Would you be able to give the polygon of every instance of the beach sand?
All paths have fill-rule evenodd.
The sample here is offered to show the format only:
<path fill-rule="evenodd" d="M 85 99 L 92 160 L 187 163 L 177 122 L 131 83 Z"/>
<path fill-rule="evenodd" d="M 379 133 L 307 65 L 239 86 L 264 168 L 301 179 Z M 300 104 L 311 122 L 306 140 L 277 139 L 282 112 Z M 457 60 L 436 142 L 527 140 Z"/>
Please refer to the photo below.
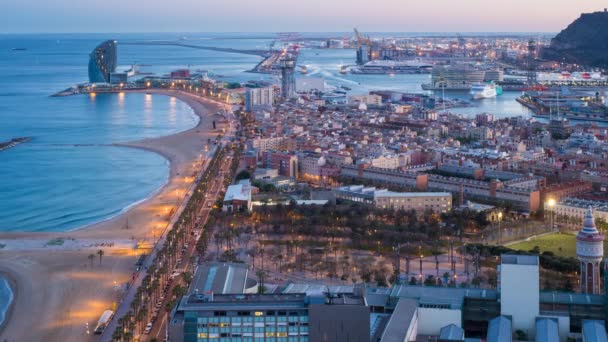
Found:
<path fill-rule="evenodd" d="M 190 105 L 201 121 L 195 128 L 168 136 L 137 141 L 117 145 L 143 149 L 161 154 L 170 161 L 170 174 L 168 182 L 158 193 L 120 215 L 75 231 L 60 233 L 2 233 L 0 239 L 8 247 L 0 251 L 0 274 L 5 275 L 13 286 L 14 298 L 0 335 L 0 341 L 94 341 L 98 339 L 97 335 L 87 335 L 87 329 L 92 334 L 98 319 L 103 311 L 114 307 L 120 292 L 119 287 L 131 279 L 141 250 L 132 248 L 138 240 L 153 244 L 166 228 L 170 211 L 174 210 L 192 184 L 193 176 L 200 168 L 200 156 L 204 156 L 208 138 L 216 137 L 219 132 L 212 130 L 213 115 L 223 106 L 191 95 L 169 91 L 151 91 L 153 96 L 164 95 L 174 96 Z M 63 245 L 44 247 L 44 240 L 63 239 L 70 242 Z M 111 247 L 94 245 L 114 241 L 124 242 Z M 101 259 L 96 253 L 100 249 L 105 251 Z M 208 155 L 212 153 L 214 147 L 211 143 Z M 31 249 L 32 242 L 40 246 Z M 93 253 L 95 258 L 88 258 Z M 78 242 L 73 244 L 71 238 Z"/>

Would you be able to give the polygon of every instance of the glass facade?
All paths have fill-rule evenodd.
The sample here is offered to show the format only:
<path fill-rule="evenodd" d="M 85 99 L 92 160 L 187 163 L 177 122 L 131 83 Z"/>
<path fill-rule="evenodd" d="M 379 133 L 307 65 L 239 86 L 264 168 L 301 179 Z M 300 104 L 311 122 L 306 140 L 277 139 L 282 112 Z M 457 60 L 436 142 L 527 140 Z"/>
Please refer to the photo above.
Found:
<path fill-rule="evenodd" d="M 110 75 L 116 71 L 117 63 L 117 42 L 113 40 L 109 40 L 98 45 L 91 53 L 88 67 L 89 83 L 110 83 Z"/>
<path fill-rule="evenodd" d="M 248 341 L 253 342 L 262 341 L 309 342 L 309 324 L 308 311 L 304 309 L 297 310 L 275 310 L 253 311 L 190 312 L 186 313 L 184 331 L 184 341 Z"/>

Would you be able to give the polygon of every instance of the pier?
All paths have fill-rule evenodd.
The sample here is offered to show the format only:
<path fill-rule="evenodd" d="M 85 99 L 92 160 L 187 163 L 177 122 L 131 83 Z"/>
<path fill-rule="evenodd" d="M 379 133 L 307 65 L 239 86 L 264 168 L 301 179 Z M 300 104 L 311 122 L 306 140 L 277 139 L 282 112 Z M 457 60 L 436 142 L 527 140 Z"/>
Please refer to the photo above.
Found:
<path fill-rule="evenodd" d="M 23 143 L 30 141 L 32 139 L 29 137 L 20 137 L 18 138 L 14 138 L 8 141 L 2 142 L 0 142 L 0 151 L 6 150 L 15 147 L 20 144 Z"/>
<path fill-rule="evenodd" d="M 294 58 L 297 60 L 298 53 L 297 49 L 274 50 L 272 49 L 265 50 L 261 49 L 240 49 L 205 46 L 185 43 L 178 41 L 134 41 L 132 42 L 121 42 L 122 45 L 138 45 L 167 46 L 171 46 L 196 49 L 212 51 L 232 53 L 252 55 L 263 57 L 263 60 L 256 65 L 250 72 L 259 73 L 278 73 L 280 62 L 287 52 Z"/>
<path fill-rule="evenodd" d="M 143 41 L 139 42 L 122 42 L 119 44 L 126 45 L 151 45 L 168 46 L 172 46 L 188 48 L 205 50 L 223 52 L 245 54 L 250 55 L 254 55 L 264 57 L 268 57 L 276 53 L 280 53 L 279 51 L 265 50 L 258 50 L 254 49 L 252 50 L 242 49 L 226 48 L 206 46 L 196 45 L 173 41 Z"/>

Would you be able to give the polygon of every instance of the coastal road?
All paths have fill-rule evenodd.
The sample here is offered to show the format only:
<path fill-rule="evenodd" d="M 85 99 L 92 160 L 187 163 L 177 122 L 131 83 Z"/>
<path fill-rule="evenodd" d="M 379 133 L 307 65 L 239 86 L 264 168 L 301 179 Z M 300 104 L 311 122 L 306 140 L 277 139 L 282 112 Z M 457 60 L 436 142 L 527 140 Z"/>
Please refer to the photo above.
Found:
<path fill-rule="evenodd" d="M 148 268 L 150 267 L 155 259 L 157 254 L 165 243 L 168 231 L 172 229 L 189 200 L 197 183 L 198 182 L 193 182 L 187 194 L 182 200 L 178 208 L 167 225 L 167 229 L 164 231 L 151 252 L 146 258 L 140 271 L 135 274 L 133 281 L 119 305 L 115 313 L 114 317 L 105 329 L 99 341 L 108 342 L 112 341 L 112 335 L 117 327 L 118 325 L 118 319 L 126 315 L 130 309 L 130 305 L 134 298 L 138 288 L 140 287 L 143 280 L 146 277 Z M 201 169 L 197 178 L 207 169 L 210 159 L 215 150 L 212 150 L 207 153 L 207 157 L 205 163 Z"/>
<path fill-rule="evenodd" d="M 223 184 L 224 178 L 223 176 L 225 172 L 229 171 L 230 163 L 233 158 L 229 157 L 222 161 L 217 177 L 212 181 L 209 199 L 205 202 L 210 201 L 214 204 L 217 199 L 219 194 L 224 188 Z M 182 262 L 175 268 L 184 272 L 192 270 L 193 273 L 196 266 L 191 264 L 190 261 L 197 251 L 196 250 L 196 241 L 191 241 L 187 250 L 182 258 Z M 153 327 L 149 336 L 154 337 L 158 340 L 163 340 L 167 331 L 167 314 L 163 314 L 162 319 L 153 323 Z M 201 212 L 199 226 L 203 227 L 206 223 L 209 217 L 210 212 L 212 208 L 203 205 Z M 177 285 L 185 285 L 181 276 L 175 278 L 171 284 L 167 292 L 168 294 L 172 294 L 173 288 Z M 161 307 L 164 308 L 166 303 L 171 299 L 172 295 L 167 295 L 163 301 Z M 201 232 L 202 228 L 196 231 Z M 176 300 L 179 301 L 180 297 Z"/>

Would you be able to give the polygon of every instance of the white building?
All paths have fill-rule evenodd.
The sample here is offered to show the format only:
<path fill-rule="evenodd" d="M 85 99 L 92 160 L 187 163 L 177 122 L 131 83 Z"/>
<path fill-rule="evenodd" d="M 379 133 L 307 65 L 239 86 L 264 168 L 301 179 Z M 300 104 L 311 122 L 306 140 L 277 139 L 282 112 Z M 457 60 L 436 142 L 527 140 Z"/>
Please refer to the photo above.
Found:
<path fill-rule="evenodd" d="M 222 211 L 227 212 L 234 212 L 240 209 L 244 209 L 250 211 L 252 208 L 252 187 L 249 180 L 248 179 L 242 180 L 237 184 L 231 185 L 227 188 L 226 193 L 224 197 Z"/>
<path fill-rule="evenodd" d="M 308 93 L 314 91 L 319 91 L 324 92 L 326 87 L 325 80 L 319 77 L 300 77 L 296 79 L 296 88 L 297 92 L 302 93 Z"/>
<path fill-rule="evenodd" d="M 539 316 L 540 308 L 540 300 L 539 260 L 538 256 L 526 255 L 502 255 L 498 278 L 499 280 L 501 315 L 512 317 L 512 331 L 521 330 L 528 336 L 535 336 L 535 319 Z"/>
<path fill-rule="evenodd" d="M 357 105 L 361 104 L 370 105 L 375 105 L 379 106 L 382 105 L 382 97 L 379 95 L 372 94 L 368 95 L 363 95 L 349 96 L 348 99 L 348 104 L 351 105 Z"/>
<path fill-rule="evenodd" d="M 246 110 L 251 111 L 257 107 L 271 107 L 274 103 L 274 91 L 273 87 L 265 87 L 261 88 L 248 88 L 246 92 Z"/>

